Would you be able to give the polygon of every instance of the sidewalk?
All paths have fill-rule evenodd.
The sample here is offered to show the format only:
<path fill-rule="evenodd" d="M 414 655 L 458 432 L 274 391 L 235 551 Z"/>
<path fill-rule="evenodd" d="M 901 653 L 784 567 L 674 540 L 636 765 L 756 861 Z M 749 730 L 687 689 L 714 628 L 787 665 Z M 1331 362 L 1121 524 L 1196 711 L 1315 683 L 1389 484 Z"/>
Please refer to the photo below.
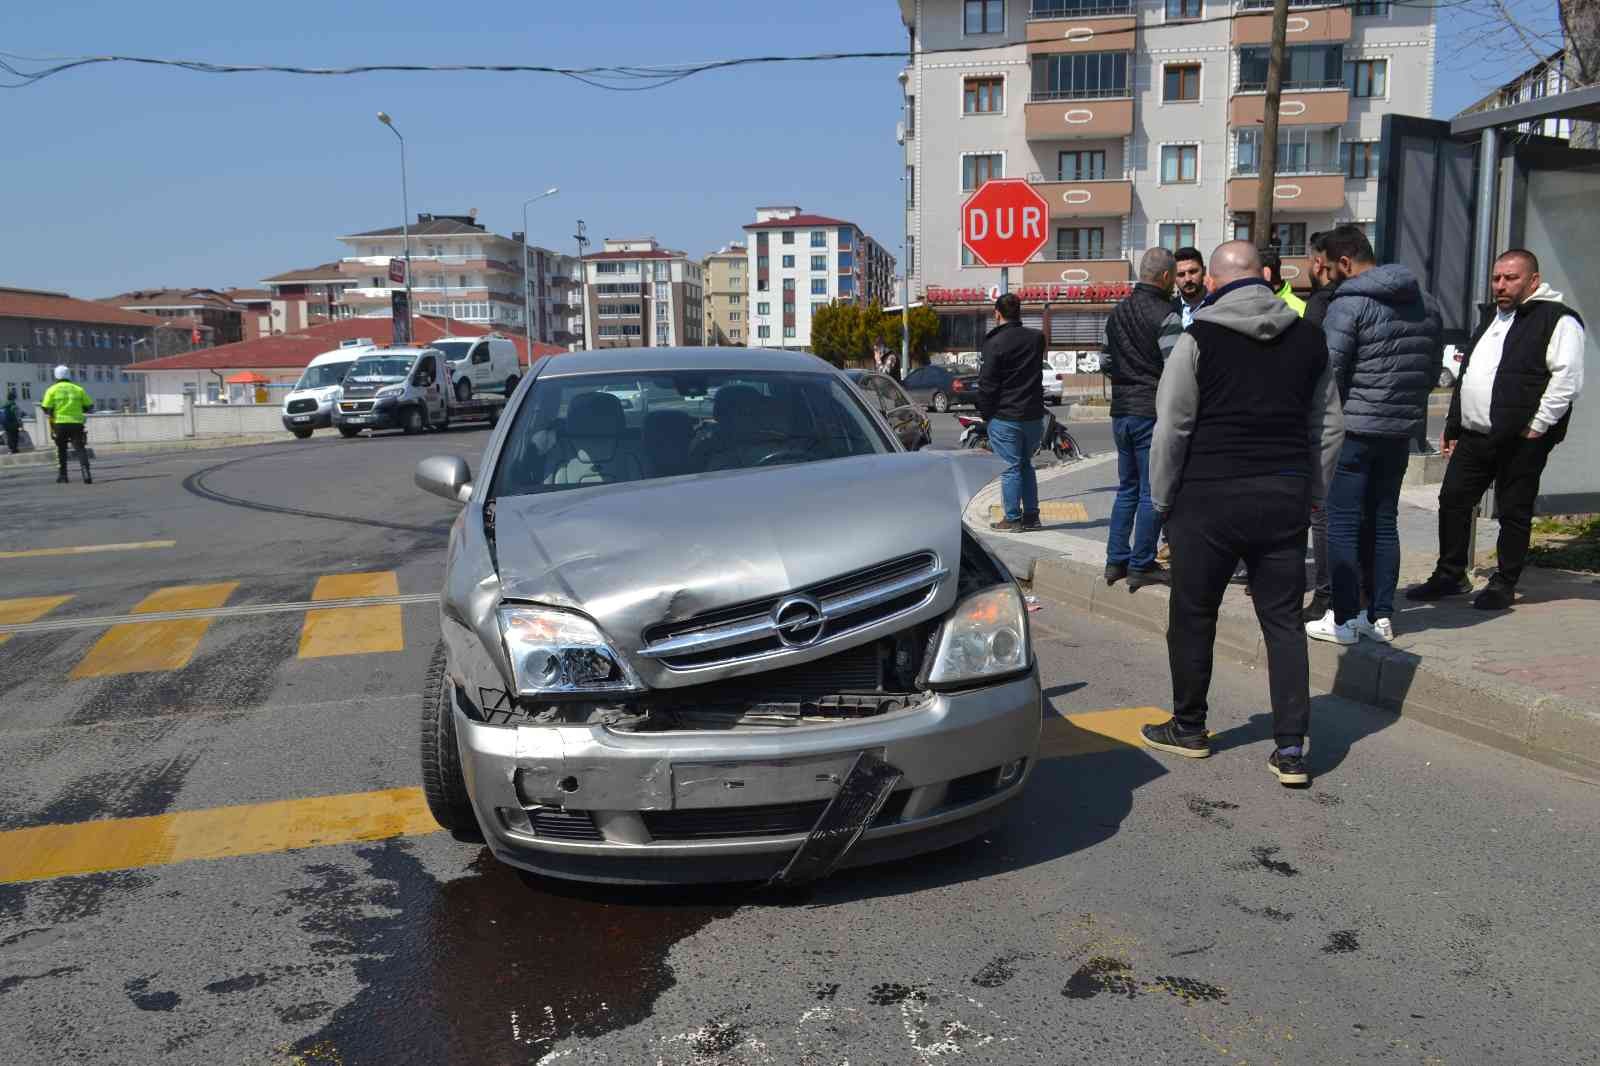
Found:
<path fill-rule="evenodd" d="M 273 433 L 199 437 L 180 440 L 90 445 L 91 453 L 96 460 L 122 456 L 226 448 L 250 445 L 294 442 L 286 432 Z M 56 447 L 52 444 L 47 447 L 12 455 L 0 451 L 0 476 L 9 470 L 27 471 L 34 468 L 55 466 L 57 459 Z M 318 432 L 312 439 L 327 435 Z"/>
<path fill-rule="evenodd" d="M 1513 611 L 1478 612 L 1467 598 L 1419 605 L 1397 595 L 1396 641 L 1388 647 L 1365 641 L 1348 648 L 1310 641 L 1312 687 L 1403 714 L 1462 736 L 1549 762 L 1600 766 L 1600 657 L 1592 654 L 1593 635 L 1600 632 L 1600 577 L 1528 567 Z M 1103 580 L 1106 532 L 1116 484 L 1115 454 L 1039 472 L 1044 531 L 1028 534 L 988 533 L 991 506 L 999 501 L 998 483 L 986 487 L 971 503 L 966 519 L 1019 576 L 1030 578 L 1035 592 L 1086 612 L 1164 633 L 1169 592 L 1152 586 L 1130 595 L 1124 582 L 1108 589 Z M 1437 550 L 1437 486 L 1415 486 L 1403 490 L 1400 517 L 1402 552 L 1401 589 L 1430 574 Z M 1232 585 L 1225 598 L 1216 641 L 1219 653 L 1265 668 L 1254 610 L 1241 585 Z M 1492 564 L 1498 523 L 1482 519 L 1478 525 L 1478 563 Z"/>

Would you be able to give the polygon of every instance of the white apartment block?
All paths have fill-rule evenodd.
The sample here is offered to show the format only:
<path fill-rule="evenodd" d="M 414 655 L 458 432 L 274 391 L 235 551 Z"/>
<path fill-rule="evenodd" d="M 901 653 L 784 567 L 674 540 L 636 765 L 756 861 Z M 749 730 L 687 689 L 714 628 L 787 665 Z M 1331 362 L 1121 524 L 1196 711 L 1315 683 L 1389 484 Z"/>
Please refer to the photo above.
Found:
<path fill-rule="evenodd" d="M 757 207 L 755 221 L 745 225 L 748 287 L 745 303 L 749 310 L 748 333 L 750 346 L 807 348 L 810 343 L 812 317 L 817 310 L 835 302 L 888 305 L 895 299 L 895 258 L 854 223 L 826 216 L 805 213 L 797 206 Z"/>
<path fill-rule="evenodd" d="M 1217 243 L 1248 233 L 1256 202 L 1258 145 L 1266 76 L 1271 0 L 898 0 L 901 16 L 911 35 L 913 62 L 899 74 L 908 100 L 904 126 L 909 270 L 914 295 L 934 290 L 988 291 L 999 281 L 999 270 L 972 263 L 959 244 L 959 210 L 970 192 L 988 178 L 1023 177 L 1034 183 L 1051 207 L 1049 243 L 1035 261 L 1011 273 L 1012 284 L 1056 300 L 1088 299 L 1077 286 L 1128 283 L 1139 254 L 1151 245 L 1196 246 L 1208 254 Z M 1291 0 L 1275 194 L 1274 233 L 1285 259 L 1285 274 L 1298 286 L 1307 286 L 1306 237 L 1340 222 L 1372 223 L 1378 210 L 1378 145 L 1383 115 L 1390 112 L 1430 115 L 1435 41 L 1434 5 L 1376 1 L 1337 4 Z"/>
<path fill-rule="evenodd" d="M 703 274 L 701 263 L 690 259 L 685 252 L 662 248 L 653 237 L 636 238 L 606 238 L 601 251 L 583 256 L 588 308 L 584 320 L 587 326 L 586 348 L 699 346 L 704 343 Z"/>

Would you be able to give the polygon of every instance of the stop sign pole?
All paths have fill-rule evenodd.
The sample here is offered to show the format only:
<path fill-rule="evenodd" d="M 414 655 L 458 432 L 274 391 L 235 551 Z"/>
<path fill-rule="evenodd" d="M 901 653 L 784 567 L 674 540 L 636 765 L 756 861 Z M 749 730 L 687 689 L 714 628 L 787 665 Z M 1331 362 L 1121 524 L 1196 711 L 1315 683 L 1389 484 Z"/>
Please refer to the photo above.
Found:
<path fill-rule="evenodd" d="M 1027 181 L 1012 178 L 988 180 L 970 196 L 961 209 L 962 245 L 983 265 L 1000 267 L 1000 291 L 1009 293 L 1009 267 L 1023 265 L 1039 252 L 1046 242 L 1047 202 Z"/>

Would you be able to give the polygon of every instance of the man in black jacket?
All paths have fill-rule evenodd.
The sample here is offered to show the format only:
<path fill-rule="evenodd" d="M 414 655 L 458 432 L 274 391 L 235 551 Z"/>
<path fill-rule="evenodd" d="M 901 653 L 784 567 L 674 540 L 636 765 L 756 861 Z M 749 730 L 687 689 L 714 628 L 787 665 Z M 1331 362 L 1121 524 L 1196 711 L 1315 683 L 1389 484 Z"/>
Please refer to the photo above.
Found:
<path fill-rule="evenodd" d="M 1440 553 L 1434 574 L 1426 582 L 1407 591 L 1408 599 L 1429 601 L 1470 592 L 1468 546 L 1473 510 L 1490 484 L 1495 486 L 1500 525 L 1496 572 L 1472 604 L 1479 609 L 1498 610 L 1510 607 L 1526 555 L 1541 475 L 1552 449 L 1564 438 L 1583 379 L 1584 326 L 1580 317 L 1540 277 L 1538 259 L 1527 250 L 1513 249 L 1502 254 L 1493 265 L 1492 289 L 1497 311 L 1473 339 L 1456 385 L 1442 440 L 1442 452 L 1450 459 L 1440 491 L 1439 530 Z"/>
<path fill-rule="evenodd" d="M 995 530 L 1009 533 L 1040 528 L 1037 478 L 1031 461 L 1042 440 L 1045 409 L 1042 381 L 1045 341 L 1042 333 L 1021 325 L 1021 300 L 1013 293 L 1004 293 L 995 301 L 997 324 L 984 339 L 976 405 L 987 424 L 989 441 L 994 454 L 1008 464 L 1001 478 L 1004 512 L 1003 520 L 990 525 Z"/>
<path fill-rule="evenodd" d="M 1149 465 L 1151 442 L 1156 422 L 1156 392 L 1165 360 L 1161 336 L 1173 309 L 1171 293 L 1175 272 L 1175 256 L 1164 247 L 1146 250 L 1140 262 L 1140 281 L 1112 312 L 1107 321 L 1105 371 L 1112 385 L 1111 408 L 1112 428 L 1118 455 L 1119 486 L 1110 519 L 1104 579 L 1109 586 L 1126 576 L 1130 592 L 1147 584 L 1166 583 L 1168 572 L 1155 561 L 1161 521 L 1151 502 Z"/>

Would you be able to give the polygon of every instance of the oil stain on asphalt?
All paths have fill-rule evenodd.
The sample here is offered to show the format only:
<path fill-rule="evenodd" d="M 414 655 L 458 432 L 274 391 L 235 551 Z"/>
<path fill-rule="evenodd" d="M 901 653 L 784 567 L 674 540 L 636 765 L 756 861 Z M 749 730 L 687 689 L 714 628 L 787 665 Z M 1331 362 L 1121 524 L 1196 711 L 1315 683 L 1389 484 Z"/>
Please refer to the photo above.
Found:
<path fill-rule="evenodd" d="M 485 849 L 462 878 L 440 883 L 428 873 L 405 841 L 390 841 L 356 851 L 369 868 L 365 876 L 332 864 L 307 865 L 308 884 L 284 893 L 321 953 L 349 959 L 363 990 L 323 1018 L 323 1026 L 292 1049 L 306 1063 L 503 1061 L 513 1047 L 538 1051 L 572 1038 L 593 1038 L 648 1018 L 658 997 L 678 980 L 665 957 L 674 944 L 735 909 L 736 896 L 726 891 L 675 890 L 670 897 L 594 886 L 565 886 L 520 873 L 493 860 Z"/>

